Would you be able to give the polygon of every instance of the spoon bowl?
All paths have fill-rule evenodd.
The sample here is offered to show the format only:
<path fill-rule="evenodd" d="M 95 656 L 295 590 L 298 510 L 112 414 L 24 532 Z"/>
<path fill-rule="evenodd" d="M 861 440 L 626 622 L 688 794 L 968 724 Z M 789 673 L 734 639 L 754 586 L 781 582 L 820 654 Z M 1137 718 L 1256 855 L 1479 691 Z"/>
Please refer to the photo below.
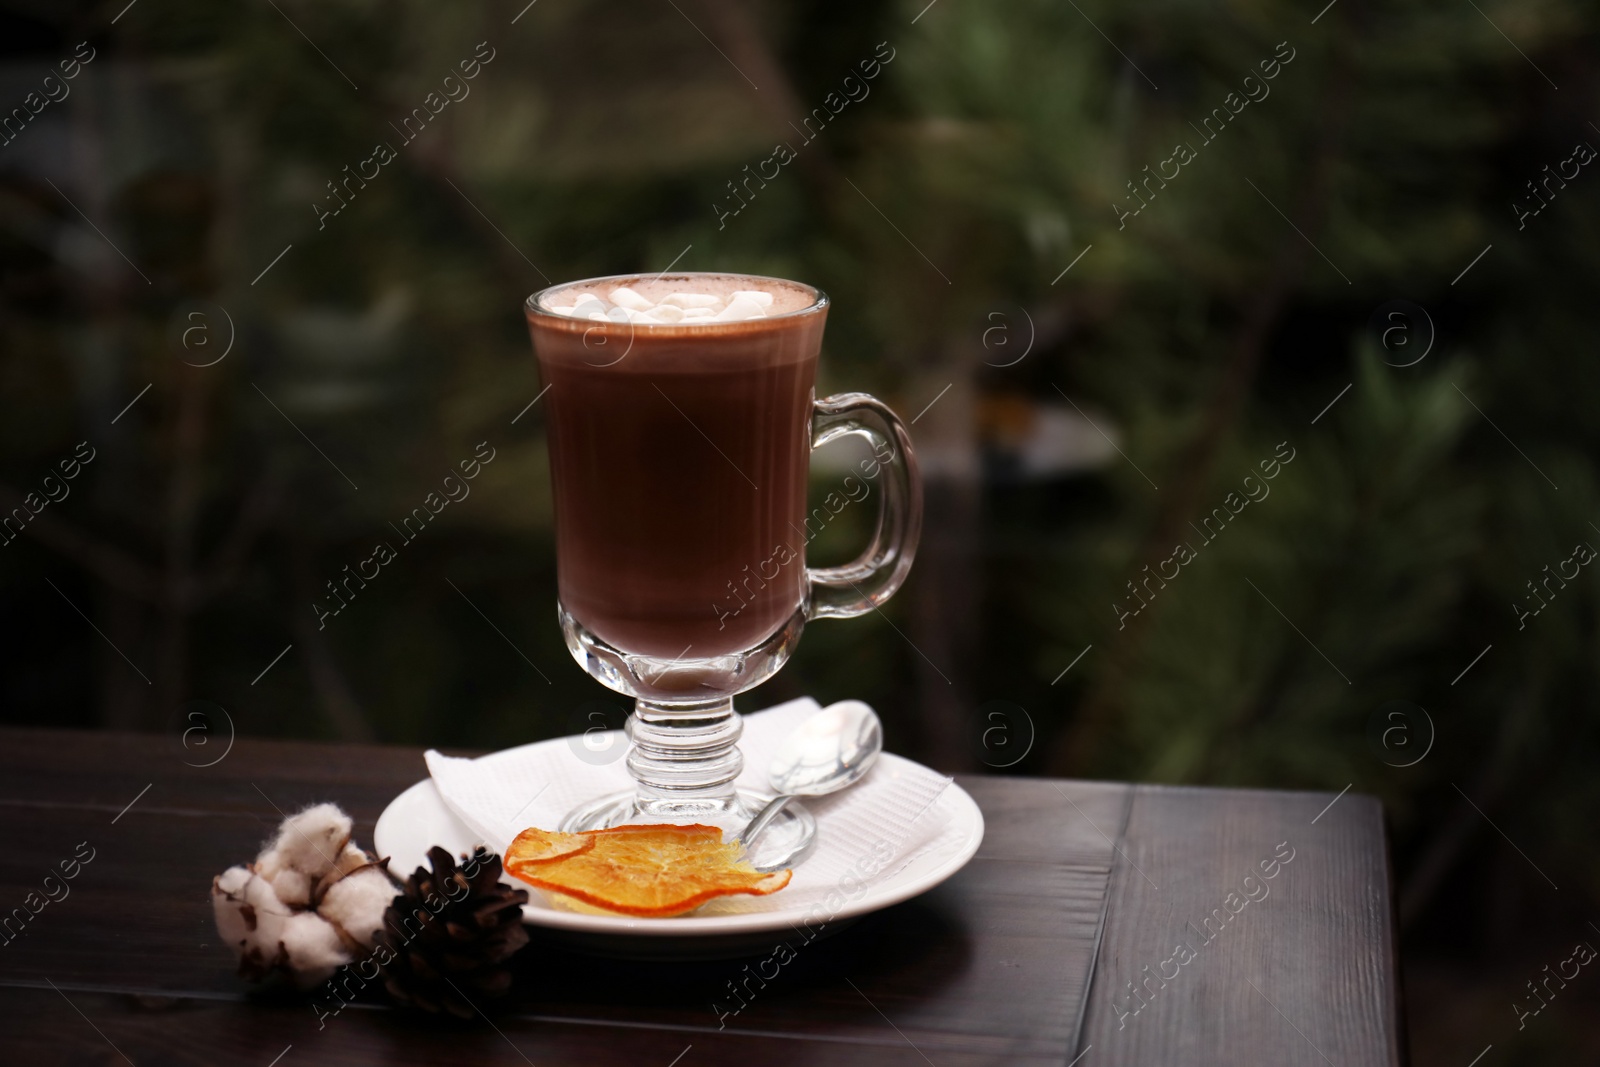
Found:
<path fill-rule="evenodd" d="M 855 784 L 872 768 L 883 748 L 882 722 L 870 706 L 855 700 L 836 702 L 805 721 L 786 738 L 769 765 L 769 779 L 778 796 L 768 803 L 737 837 L 748 852 L 773 818 L 794 798 L 827 795 Z"/>

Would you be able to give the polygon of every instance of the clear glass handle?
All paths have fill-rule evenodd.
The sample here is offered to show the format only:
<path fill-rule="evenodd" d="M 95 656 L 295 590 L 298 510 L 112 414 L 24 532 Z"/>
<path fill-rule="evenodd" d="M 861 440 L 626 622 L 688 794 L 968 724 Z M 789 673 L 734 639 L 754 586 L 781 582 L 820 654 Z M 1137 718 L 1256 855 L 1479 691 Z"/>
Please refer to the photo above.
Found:
<path fill-rule="evenodd" d="M 865 393 L 843 393 L 815 401 L 812 449 L 846 435 L 865 437 L 873 451 L 873 459 L 860 461 L 860 483 L 881 488 L 882 498 L 875 531 L 865 551 L 854 562 L 836 567 L 807 569 L 810 588 L 808 618 L 840 618 L 864 614 L 888 599 L 901 586 L 912 563 L 920 537 L 923 506 L 922 489 L 909 435 L 902 421 L 884 403 Z M 826 501 L 820 510 L 833 511 Z"/>

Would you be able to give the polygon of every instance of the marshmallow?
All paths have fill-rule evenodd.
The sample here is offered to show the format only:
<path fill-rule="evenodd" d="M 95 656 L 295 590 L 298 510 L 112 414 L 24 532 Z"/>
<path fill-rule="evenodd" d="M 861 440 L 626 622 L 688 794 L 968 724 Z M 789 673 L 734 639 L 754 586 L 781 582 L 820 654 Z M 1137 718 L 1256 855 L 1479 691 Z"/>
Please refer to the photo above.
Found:
<path fill-rule="evenodd" d="M 762 306 L 752 299 L 746 296 L 739 296 L 734 299 L 715 317 L 720 321 L 735 321 L 756 318 L 765 317 L 765 312 Z"/>
<path fill-rule="evenodd" d="M 618 306 L 637 311 L 644 311 L 649 309 L 653 306 L 651 302 L 635 291 L 626 287 L 620 287 L 612 290 L 608 295 L 611 302 Z"/>
<path fill-rule="evenodd" d="M 687 309 L 692 308 L 713 308 L 721 302 L 719 297 L 709 294 L 685 293 L 671 293 L 660 302 Z"/>
<path fill-rule="evenodd" d="M 678 323 L 698 324 L 747 320 L 766 316 L 774 301 L 773 293 L 756 290 L 735 291 L 724 306 L 722 298 L 714 294 L 678 292 L 669 294 L 658 303 L 654 303 L 634 289 L 623 286 L 610 290 L 608 300 L 589 292 L 579 294 L 570 305 L 550 305 L 548 309 L 554 313 L 597 322 L 663 325 Z"/>

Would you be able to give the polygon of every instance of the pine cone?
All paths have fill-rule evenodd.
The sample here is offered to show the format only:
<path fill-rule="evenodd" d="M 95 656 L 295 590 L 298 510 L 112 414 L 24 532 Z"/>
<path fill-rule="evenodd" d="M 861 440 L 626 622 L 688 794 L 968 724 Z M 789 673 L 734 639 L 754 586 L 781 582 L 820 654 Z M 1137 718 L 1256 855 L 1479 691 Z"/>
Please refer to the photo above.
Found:
<path fill-rule="evenodd" d="M 445 848 L 434 847 L 427 853 L 433 871 L 419 867 L 387 909 L 382 939 L 389 952 L 379 952 L 387 991 L 397 1000 L 433 1013 L 444 1011 L 462 1018 L 472 1018 L 477 1007 L 504 994 L 511 985 L 511 970 L 504 963 L 529 940 L 522 924 L 521 906 L 528 901 L 528 891 L 501 884 L 501 858 L 480 846 L 459 868 Z"/>

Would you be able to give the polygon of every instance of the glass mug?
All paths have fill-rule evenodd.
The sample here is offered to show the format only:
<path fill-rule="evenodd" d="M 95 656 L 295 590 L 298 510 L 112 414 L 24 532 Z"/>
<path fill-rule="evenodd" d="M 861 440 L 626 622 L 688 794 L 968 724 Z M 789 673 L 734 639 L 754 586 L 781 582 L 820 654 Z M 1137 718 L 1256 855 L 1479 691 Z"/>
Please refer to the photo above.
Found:
<path fill-rule="evenodd" d="M 635 822 L 693 822 L 719 826 L 731 841 L 769 798 L 734 788 L 744 763 L 737 744 L 742 726 L 731 699 L 772 676 L 790 657 L 807 620 L 861 615 L 891 597 L 907 576 L 921 532 L 922 491 L 907 429 L 885 404 L 860 392 L 815 399 L 813 388 L 829 299 L 810 285 L 756 276 L 687 272 L 650 277 L 618 276 L 561 284 L 528 297 L 525 310 L 543 382 L 555 509 L 559 620 L 569 651 L 593 677 L 636 701 L 627 725 L 634 790 L 597 799 L 573 811 L 561 828 L 569 832 Z M 572 317 L 551 311 L 589 292 L 604 299 L 617 286 L 635 289 L 654 302 L 672 293 L 772 292 L 766 318 L 659 325 Z M 875 532 L 861 557 L 841 567 L 807 568 L 805 545 L 844 505 L 865 500 L 876 488 L 882 495 Z M 849 435 L 862 436 L 872 448 L 820 507 L 807 512 L 809 453 L 824 443 Z M 811 846 L 816 826 L 802 806 L 792 803 L 761 837 L 751 859 L 763 868 L 783 864 Z"/>

